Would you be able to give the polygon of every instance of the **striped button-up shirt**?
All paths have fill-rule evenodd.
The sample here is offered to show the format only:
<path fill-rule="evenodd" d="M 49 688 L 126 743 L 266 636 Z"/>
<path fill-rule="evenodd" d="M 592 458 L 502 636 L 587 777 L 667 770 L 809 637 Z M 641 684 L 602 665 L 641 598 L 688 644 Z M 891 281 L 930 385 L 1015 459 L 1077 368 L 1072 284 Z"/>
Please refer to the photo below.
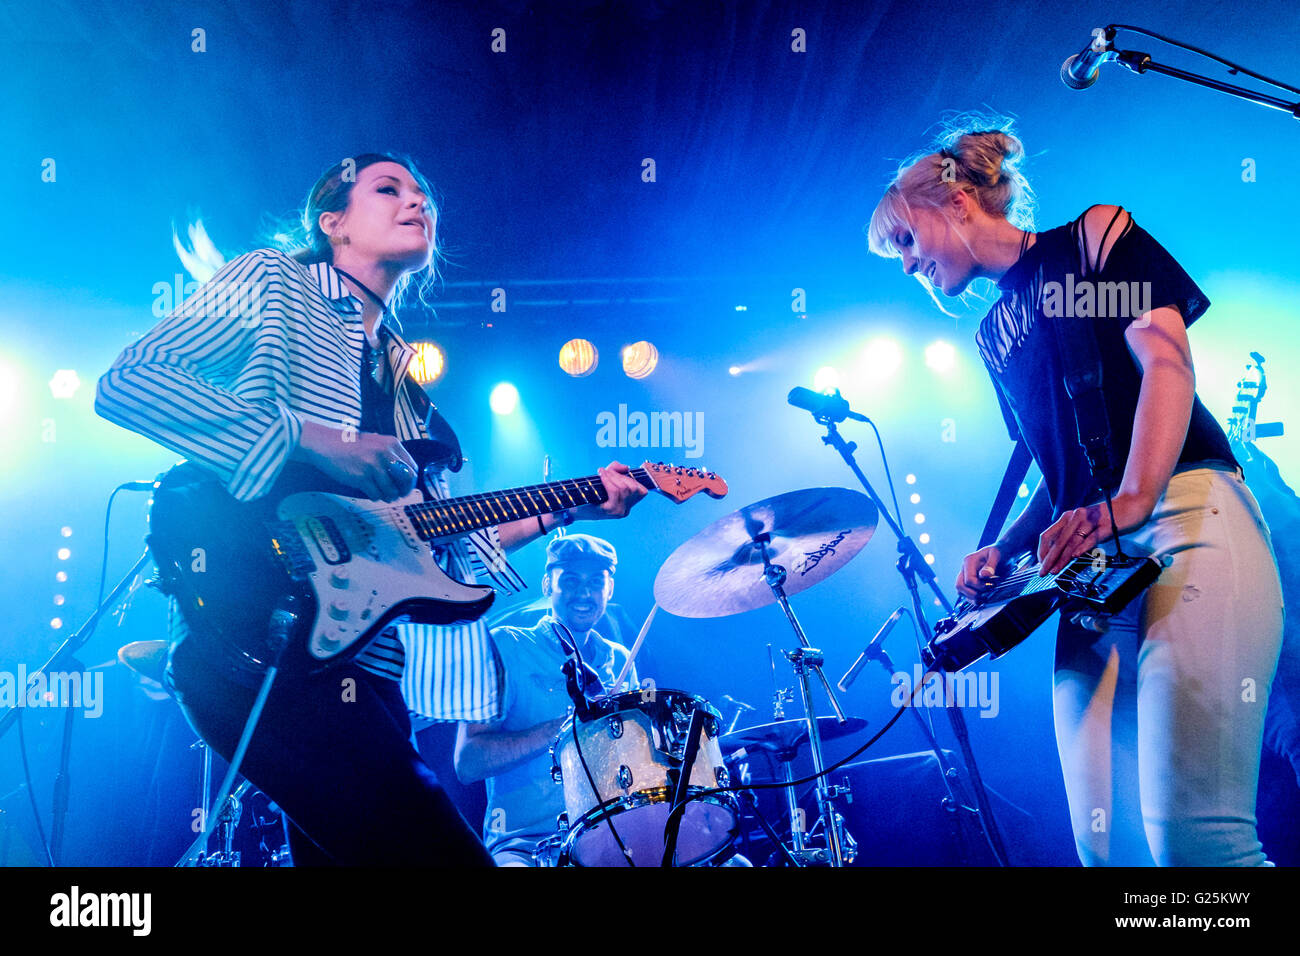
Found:
<path fill-rule="evenodd" d="M 249 502 L 268 493 L 297 445 L 304 419 L 342 430 L 358 429 L 361 421 L 362 307 L 329 263 L 302 264 L 275 249 L 257 249 L 232 260 L 145 335 L 124 350 L 98 384 L 95 409 L 107 419 L 150 438 L 212 471 L 235 499 Z M 500 712 L 499 674 L 483 622 L 453 627 L 400 624 L 380 634 L 355 661 L 373 673 L 399 680 L 415 713 L 438 720 L 489 720 Z M 487 528 L 448 549 L 448 571 L 468 584 L 480 579 L 512 594 L 525 584 L 506 560 L 495 528 Z M 395 388 L 394 433 L 401 440 L 429 437 L 424 419 L 405 387 Z M 416 351 L 389 328 L 383 334 L 388 383 L 402 383 Z M 446 497 L 445 478 L 430 492 Z"/>

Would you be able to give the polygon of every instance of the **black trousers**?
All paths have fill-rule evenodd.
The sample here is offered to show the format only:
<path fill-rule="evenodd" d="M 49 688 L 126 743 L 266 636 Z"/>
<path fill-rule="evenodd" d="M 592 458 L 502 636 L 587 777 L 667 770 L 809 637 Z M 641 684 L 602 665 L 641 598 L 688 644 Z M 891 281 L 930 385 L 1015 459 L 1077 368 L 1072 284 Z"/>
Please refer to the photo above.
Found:
<path fill-rule="evenodd" d="M 348 663 L 314 676 L 283 670 L 278 674 L 239 771 L 283 809 L 291 822 L 290 847 L 297 865 L 402 866 L 493 866 L 493 861 L 411 744 L 411 724 L 398 684 Z M 231 760 L 257 692 L 224 677 L 221 668 L 209 662 L 191 637 L 172 648 L 168 679 L 188 720 L 207 743 L 227 760 Z"/>

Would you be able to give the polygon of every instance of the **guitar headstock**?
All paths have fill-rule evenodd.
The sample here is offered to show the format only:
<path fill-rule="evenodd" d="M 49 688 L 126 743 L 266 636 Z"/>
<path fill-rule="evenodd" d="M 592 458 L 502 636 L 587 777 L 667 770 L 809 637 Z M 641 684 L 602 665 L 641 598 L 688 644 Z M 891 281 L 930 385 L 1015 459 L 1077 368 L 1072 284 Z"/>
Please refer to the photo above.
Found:
<path fill-rule="evenodd" d="M 1256 422 L 1259 405 L 1267 388 L 1263 365 L 1264 357 L 1257 352 L 1250 352 L 1251 361 L 1246 367 L 1246 372 L 1236 384 L 1237 393 L 1228 424 L 1227 433 L 1230 442 L 1236 444 L 1254 443 L 1256 436 Z"/>
<path fill-rule="evenodd" d="M 720 499 L 728 493 L 728 487 L 725 481 L 715 473 L 698 468 L 678 466 L 669 463 L 645 461 L 641 466 L 648 476 L 657 490 L 676 501 L 681 502 L 701 491 L 713 498 Z"/>

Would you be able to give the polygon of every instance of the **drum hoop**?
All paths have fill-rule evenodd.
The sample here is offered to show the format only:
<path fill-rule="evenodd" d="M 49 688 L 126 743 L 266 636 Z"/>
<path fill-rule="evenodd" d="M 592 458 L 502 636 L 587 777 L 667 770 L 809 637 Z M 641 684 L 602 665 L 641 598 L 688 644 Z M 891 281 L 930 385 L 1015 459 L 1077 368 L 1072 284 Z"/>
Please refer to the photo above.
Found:
<path fill-rule="evenodd" d="M 648 713 L 652 707 L 666 706 L 666 699 L 682 698 L 693 703 L 697 709 L 702 710 L 716 722 L 721 723 L 721 712 L 702 696 L 679 690 L 667 688 L 654 688 L 655 700 L 645 701 L 641 699 L 642 690 L 601 698 L 589 719 L 578 721 L 576 714 L 570 713 L 561 726 L 552 747 L 563 738 L 571 734 L 575 725 L 591 724 L 619 713 L 628 712 Z M 719 739 L 708 734 L 706 729 L 705 735 L 711 739 Z"/>

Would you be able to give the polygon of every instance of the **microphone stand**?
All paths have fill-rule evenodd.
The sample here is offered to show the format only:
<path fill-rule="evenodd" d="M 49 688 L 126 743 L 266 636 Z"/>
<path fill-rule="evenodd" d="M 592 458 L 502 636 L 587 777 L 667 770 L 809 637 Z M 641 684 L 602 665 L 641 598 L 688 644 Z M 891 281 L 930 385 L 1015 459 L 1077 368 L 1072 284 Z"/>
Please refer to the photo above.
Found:
<path fill-rule="evenodd" d="M 917 578 L 922 578 L 946 613 L 951 614 L 954 608 L 937 585 L 934 572 L 926 562 L 913 541 L 896 521 L 855 460 L 856 443 L 846 442 L 838 431 L 833 415 L 813 413 L 814 419 L 828 430 L 822 442 L 836 449 L 873 501 L 898 542 L 899 559 L 896 566 L 910 594 L 915 624 L 922 642 L 926 641 L 931 629 L 924 615 Z M 961 708 L 945 706 L 953 732 L 959 744 L 970 778 L 974 801 L 971 811 L 977 819 L 998 865 L 1005 866 L 1007 859 L 1004 845 L 992 811 L 991 805 L 970 746 L 967 726 Z M 936 740 L 928 733 L 942 772 L 956 776 L 956 767 L 945 769 L 944 758 Z"/>
<path fill-rule="evenodd" d="M 1149 72 L 1157 73 L 1230 95 L 1265 107 L 1289 113 L 1300 121 L 1300 101 L 1293 102 L 1263 93 L 1213 79 L 1206 76 L 1163 65 L 1154 61 L 1149 54 L 1138 51 L 1116 50 L 1111 42 L 1117 29 L 1135 30 L 1135 28 L 1120 24 L 1113 24 L 1104 28 L 1108 54 L 1117 62 L 1139 75 Z M 1294 88 L 1260 77 L 1256 77 L 1265 82 L 1294 92 Z M 1233 72 L 1251 72 L 1232 66 Z"/>
<path fill-rule="evenodd" d="M 0 738 L 18 720 L 21 706 L 25 706 L 27 692 L 36 677 L 71 665 L 85 677 L 84 667 L 73 657 L 90 639 L 99 620 L 135 579 L 151 556 L 147 548 L 79 629 L 67 638 L 44 665 L 27 677 L 27 686 L 17 690 L 22 695 L 0 720 Z M 60 860 L 70 785 L 69 769 L 74 711 L 70 700 L 65 702 L 68 708 L 62 734 L 60 761 L 55 783 L 50 852 L 51 860 L 56 866 Z"/>

